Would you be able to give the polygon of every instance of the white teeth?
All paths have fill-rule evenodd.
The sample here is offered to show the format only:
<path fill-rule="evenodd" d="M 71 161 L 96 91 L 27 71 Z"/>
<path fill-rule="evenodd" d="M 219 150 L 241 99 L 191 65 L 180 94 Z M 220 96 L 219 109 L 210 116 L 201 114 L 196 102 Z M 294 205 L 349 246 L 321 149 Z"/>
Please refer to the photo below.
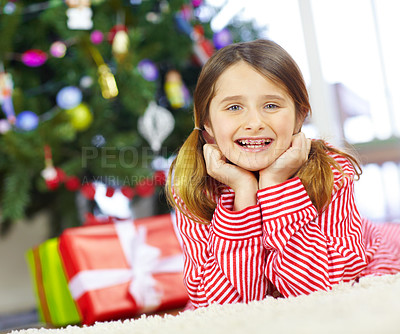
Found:
<path fill-rule="evenodd" d="M 255 139 L 253 140 L 249 139 L 246 139 L 242 140 L 238 140 L 238 141 L 241 145 L 245 145 L 250 148 L 253 148 L 265 145 L 270 143 L 272 141 L 269 139 Z"/>

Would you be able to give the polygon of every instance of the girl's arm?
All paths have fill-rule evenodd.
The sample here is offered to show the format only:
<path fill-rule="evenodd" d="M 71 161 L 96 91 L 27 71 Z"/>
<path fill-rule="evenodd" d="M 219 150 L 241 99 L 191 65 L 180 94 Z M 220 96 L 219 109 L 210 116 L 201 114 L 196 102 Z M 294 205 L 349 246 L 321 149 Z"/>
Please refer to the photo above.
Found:
<path fill-rule="evenodd" d="M 185 258 L 184 281 L 192 304 L 196 307 L 206 306 L 212 303 L 219 303 L 248 302 L 252 300 L 260 300 L 265 296 L 266 284 L 263 273 L 265 261 L 265 254 L 262 244 L 261 212 L 258 205 L 251 206 L 237 212 L 233 212 L 234 193 L 221 194 L 211 223 L 207 225 L 196 222 L 177 210 L 177 226 L 182 238 Z"/>
<path fill-rule="evenodd" d="M 266 274 L 268 278 L 284 296 L 294 296 L 318 290 L 329 290 L 335 282 L 354 280 L 366 265 L 365 250 L 362 241 L 361 220 L 355 205 L 353 195 L 353 180 L 352 175 L 344 178 L 339 172 L 334 171 L 335 182 L 334 187 L 335 191 L 330 204 L 322 214 L 318 214 L 299 178 L 290 179 L 281 184 L 260 190 L 257 195 L 261 206 L 264 233 L 263 244 L 267 251 Z M 341 160 L 343 169 L 347 172 L 352 170 L 350 164 Z"/>

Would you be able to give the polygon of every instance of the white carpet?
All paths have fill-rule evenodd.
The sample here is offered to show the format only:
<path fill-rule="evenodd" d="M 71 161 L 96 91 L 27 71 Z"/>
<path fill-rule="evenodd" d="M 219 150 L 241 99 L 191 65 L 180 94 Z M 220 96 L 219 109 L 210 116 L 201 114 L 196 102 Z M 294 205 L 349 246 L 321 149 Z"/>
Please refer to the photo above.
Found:
<path fill-rule="evenodd" d="M 359 283 L 352 286 L 348 284 L 337 285 L 331 292 L 317 292 L 307 296 L 285 299 L 278 299 L 268 298 L 264 301 L 245 304 L 226 305 L 222 306 L 216 305 L 192 311 L 183 312 L 176 316 L 143 316 L 139 319 L 101 323 L 86 327 L 70 326 L 63 329 L 29 329 L 10 332 L 16 334 L 100 334 L 104 333 L 157 334 L 210 334 L 214 333 L 229 334 L 243 333 L 248 334 L 260 333 L 271 334 L 282 333 L 327 334 L 332 333 L 343 334 L 354 333 L 367 334 L 400 333 L 400 274 L 391 276 L 362 278 Z"/>

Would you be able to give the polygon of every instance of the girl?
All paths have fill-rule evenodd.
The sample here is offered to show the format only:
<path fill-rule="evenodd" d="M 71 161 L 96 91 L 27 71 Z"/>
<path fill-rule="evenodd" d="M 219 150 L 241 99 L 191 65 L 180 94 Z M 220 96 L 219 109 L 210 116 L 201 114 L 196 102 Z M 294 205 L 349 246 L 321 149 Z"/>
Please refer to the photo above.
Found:
<path fill-rule="evenodd" d="M 319 140 L 308 140 L 301 131 L 301 126 L 310 111 L 309 99 L 301 72 L 289 54 L 274 42 L 262 40 L 231 45 L 218 51 L 205 65 L 200 75 L 194 95 L 194 112 L 195 128 L 183 145 L 171 168 L 167 188 L 171 204 L 176 208 L 177 224 L 183 241 L 185 258 L 184 279 L 193 306 L 198 307 L 216 303 L 246 302 L 263 299 L 267 295 L 287 297 L 310 293 L 317 290 L 329 290 L 335 282 L 356 280 L 362 275 L 396 273 L 400 270 L 399 228 L 395 225 L 374 226 L 360 217 L 353 199 L 353 182 L 361 173 L 358 163 L 353 157 Z"/>

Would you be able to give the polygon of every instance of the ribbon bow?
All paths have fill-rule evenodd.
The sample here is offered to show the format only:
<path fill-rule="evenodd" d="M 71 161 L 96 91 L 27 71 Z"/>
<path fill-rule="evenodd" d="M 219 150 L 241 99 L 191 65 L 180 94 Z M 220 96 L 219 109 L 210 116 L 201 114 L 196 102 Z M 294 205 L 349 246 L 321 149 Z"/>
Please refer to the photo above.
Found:
<path fill-rule="evenodd" d="M 145 227 L 141 226 L 136 229 L 133 223 L 131 222 L 117 222 L 115 226 L 123 251 L 130 268 L 95 270 L 85 270 L 78 273 L 73 277 L 69 283 L 69 288 L 72 296 L 75 300 L 81 297 L 85 292 L 100 289 L 130 281 L 129 291 L 139 308 L 143 311 L 149 311 L 158 307 L 161 302 L 162 293 L 156 289 L 156 281 L 152 275 L 156 273 L 171 273 L 183 271 L 183 258 L 182 254 L 162 259 L 160 259 L 161 251 L 157 248 L 146 244 L 146 236 L 147 232 Z"/>

